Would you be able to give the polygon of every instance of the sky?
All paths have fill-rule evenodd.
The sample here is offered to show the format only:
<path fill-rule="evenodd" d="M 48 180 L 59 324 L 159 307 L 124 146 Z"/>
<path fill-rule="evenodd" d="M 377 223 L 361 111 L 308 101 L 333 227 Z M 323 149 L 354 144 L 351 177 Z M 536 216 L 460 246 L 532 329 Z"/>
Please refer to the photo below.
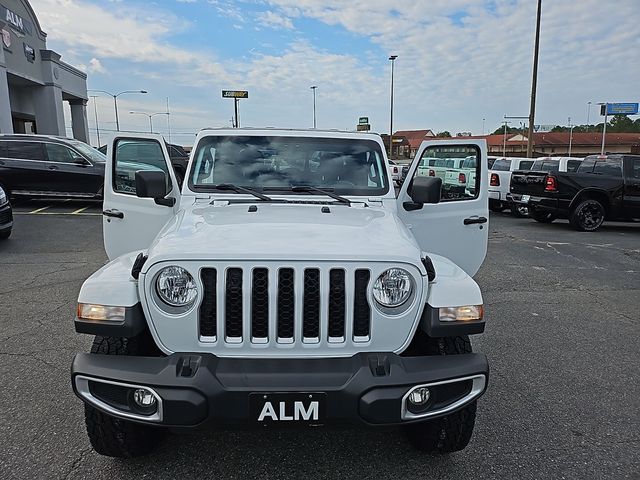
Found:
<path fill-rule="evenodd" d="M 535 0 L 168 0 L 152 2 L 140 0 L 30 0 L 47 38 L 47 46 L 61 54 L 63 60 L 88 73 L 88 88 L 108 91 L 147 90 L 148 94 L 124 94 L 118 99 L 121 130 L 149 131 L 149 118 L 129 111 L 164 112 L 169 98 L 171 140 L 189 146 L 199 128 L 232 126 L 233 101 L 221 98 L 222 89 L 249 90 L 249 98 L 240 102 L 240 126 L 310 128 L 313 124 L 312 84 L 317 86 L 317 127 L 354 130 L 360 116 L 369 116 L 372 131 L 389 133 L 391 55 L 397 55 L 394 72 L 394 130 L 421 129 L 479 134 L 496 130 L 505 115 L 526 116 L 529 110 L 536 7 Z M 637 102 L 640 98 L 640 9 L 637 0 L 543 0 L 536 124 L 586 123 L 590 102 Z M 94 100 L 103 142 L 116 127 L 112 99 L 92 92 L 88 110 L 92 144 L 96 146 Z M 154 116 L 154 130 L 168 137 L 167 115 Z M 590 122 L 602 121 L 594 105 L 590 111 Z"/>

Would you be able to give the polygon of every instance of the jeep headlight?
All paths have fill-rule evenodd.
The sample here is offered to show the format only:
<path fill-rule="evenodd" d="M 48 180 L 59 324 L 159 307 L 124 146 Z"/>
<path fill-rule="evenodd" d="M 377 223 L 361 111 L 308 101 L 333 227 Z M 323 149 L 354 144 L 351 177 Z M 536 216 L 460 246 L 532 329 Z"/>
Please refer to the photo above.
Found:
<path fill-rule="evenodd" d="M 373 298 L 382 306 L 388 308 L 394 308 L 403 305 L 411 296 L 413 292 L 413 280 L 410 274 L 406 270 L 399 268 L 391 268 L 382 273 L 376 280 L 373 285 Z"/>
<path fill-rule="evenodd" d="M 0 206 L 4 205 L 8 200 L 7 196 L 4 190 L 0 187 Z"/>
<path fill-rule="evenodd" d="M 196 282 L 190 273 L 185 269 L 179 266 L 170 266 L 162 269 L 158 274 L 156 278 L 156 291 L 158 296 L 163 302 L 172 307 L 186 307 L 192 305 L 196 299 L 198 292 Z"/>

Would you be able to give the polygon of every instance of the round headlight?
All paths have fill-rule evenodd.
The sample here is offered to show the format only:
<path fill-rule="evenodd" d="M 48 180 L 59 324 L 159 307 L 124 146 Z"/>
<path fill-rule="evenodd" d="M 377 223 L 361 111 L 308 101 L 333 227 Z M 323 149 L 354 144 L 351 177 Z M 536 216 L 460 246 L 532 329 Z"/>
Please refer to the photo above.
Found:
<path fill-rule="evenodd" d="M 4 205 L 8 200 L 7 196 L 4 190 L 0 187 L 0 205 Z"/>
<path fill-rule="evenodd" d="M 170 266 L 162 269 L 157 277 L 156 284 L 156 290 L 160 299 L 167 304 L 174 307 L 184 307 L 192 304 L 195 300 L 197 296 L 197 286 L 195 281 L 189 272 L 184 268 L 177 266 Z"/>
<path fill-rule="evenodd" d="M 377 279 L 373 285 L 373 295 L 376 301 L 381 305 L 385 307 L 398 307 L 407 301 L 411 296 L 413 288 L 412 280 L 410 274 L 405 270 L 398 268 L 391 268 L 382 273 Z"/>

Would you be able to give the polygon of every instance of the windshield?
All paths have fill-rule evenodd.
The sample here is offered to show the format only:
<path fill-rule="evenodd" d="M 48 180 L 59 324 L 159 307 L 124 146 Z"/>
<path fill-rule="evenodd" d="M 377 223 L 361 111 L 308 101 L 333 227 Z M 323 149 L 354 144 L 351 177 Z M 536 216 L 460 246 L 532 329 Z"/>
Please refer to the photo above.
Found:
<path fill-rule="evenodd" d="M 384 195 L 388 190 L 387 170 L 379 143 L 368 140 L 302 137 L 248 136 L 210 136 L 202 139 L 197 146 L 189 178 L 189 186 L 196 191 L 216 191 L 216 185 L 231 184 L 257 190 L 288 191 L 295 186 L 310 186 L 332 190 L 340 194 L 365 195 Z"/>
<path fill-rule="evenodd" d="M 106 155 L 105 155 L 96 149 L 84 143 L 76 141 L 72 141 L 74 142 L 70 142 L 73 147 L 79 151 L 91 160 L 97 162 L 101 163 L 105 163 L 107 159 Z"/>

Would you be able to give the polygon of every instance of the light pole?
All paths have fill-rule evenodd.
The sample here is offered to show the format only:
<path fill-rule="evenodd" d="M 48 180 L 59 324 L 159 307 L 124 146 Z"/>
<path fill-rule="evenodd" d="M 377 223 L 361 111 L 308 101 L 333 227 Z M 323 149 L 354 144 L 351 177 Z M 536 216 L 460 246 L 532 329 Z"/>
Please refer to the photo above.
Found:
<path fill-rule="evenodd" d="M 319 88 L 315 85 L 314 85 L 309 88 L 312 90 L 313 94 L 313 128 L 316 129 L 316 89 Z"/>
<path fill-rule="evenodd" d="M 586 130 L 588 133 L 589 129 L 590 125 L 589 126 L 590 116 L 590 110 L 592 102 L 590 101 L 588 102 L 587 103 L 588 107 L 587 114 Z"/>
<path fill-rule="evenodd" d="M 532 82 L 530 107 L 528 136 L 527 141 L 527 157 L 531 158 L 533 154 L 534 141 L 533 137 L 535 117 L 535 105 L 536 101 L 537 79 L 538 61 L 539 51 L 540 29 L 541 16 L 542 0 L 538 0 L 537 7 L 536 29 L 535 38 L 533 63 Z"/>
<path fill-rule="evenodd" d="M 391 77 L 390 100 L 390 124 L 389 147 L 389 157 L 392 158 L 393 146 L 393 117 L 394 95 L 394 68 L 395 60 L 399 57 L 396 55 L 392 55 L 388 57 L 391 62 Z"/>
<path fill-rule="evenodd" d="M 487 119 L 483 118 L 482 119 L 482 134 L 484 137 L 485 133 L 485 120 Z"/>
<path fill-rule="evenodd" d="M 97 106 L 96 101 L 97 95 L 92 95 L 91 98 L 93 98 L 94 106 L 94 112 L 96 125 L 97 143 L 98 148 L 101 146 L 100 143 L 99 125 L 98 121 Z"/>
<path fill-rule="evenodd" d="M 150 133 L 154 133 L 153 130 L 152 118 L 157 115 L 165 115 L 169 116 L 169 112 L 158 112 L 151 114 L 145 112 L 131 111 L 128 113 L 132 114 L 143 115 L 147 116 L 149 120 L 150 132 Z"/>
<path fill-rule="evenodd" d="M 103 93 L 112 97 L 114 101 L 114 105 L 116 124 L 116 128 L 119 132 L 119 119 L 118 114 L 117 97 L 124 94 L 145 94 L 149 92 L 142 90 L 129 90 L 120 92 L 116 94 L 103 90 L 87 90 L 89 91 Z"/>
<path fill-rule="evenodd" d="M 601 155 L 604 155 L 605 147 L 605 142 L 607 126 L 608 114 L 608 103 L 606 102 L 604 103 L 599 103 L 599 105 L 604 105 L 604 121 L 602 137 L 601 150 Z"/>

